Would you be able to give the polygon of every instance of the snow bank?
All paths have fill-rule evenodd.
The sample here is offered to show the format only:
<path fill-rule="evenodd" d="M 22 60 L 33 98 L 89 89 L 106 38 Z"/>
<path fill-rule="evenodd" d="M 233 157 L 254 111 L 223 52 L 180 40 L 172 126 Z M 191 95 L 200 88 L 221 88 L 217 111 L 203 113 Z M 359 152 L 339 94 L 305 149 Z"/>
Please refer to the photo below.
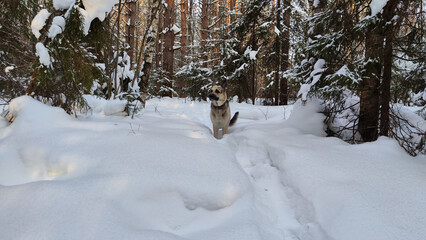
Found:
<path fill-rule="evenodd" d="M 250 207 L 251 197 L 251 188 L 247 177 L 235 160 L 230 148 L 212 138 L 210 128 L 196 122 L 181 118 L 179 112 L 176 116 L 163 117 L 148 103 L 146 112 L 134 119 L 113 116 L 87 115 L 75 120 L 59 108 L 49 107 L 29 97 L 20 97 L 11 102 L 10 111 L 17 118 L 11 125 L 0 129 L 0 217 L 0 239 L 26 239 L 29 235 L 33 239 L 215 239 L 236 239 L 240 236 L 254 236 L 257 232 Z M 168 110 L 156 106 L 163 114 L 174 112 L 169 103 Z"/>
<path fill-rule="evenodd" d="M 11 125 L 0 118 L 0 239 L 157 239 L 177 240 L 188 239 L 218 240 L 280 240 L 284 239 L 319 240 L 339 239 L 352 240 L 419 240 L 425 237 L 426 199 L 426 156 L 411 158 L 392 139 L 382 138 L 373 143 L 350 145 L 338 139 L 324 137 L 323 117 L 319 112 L 321 107 L 317 102 L 297 103 L 293 106 L 277 107 L 257 106 L 230 102 L 232 113 L 239 111 L 240 117 L 237 123 L 222 140 L 213 139 L 209 116 L 210 106 L 209 102 L 194 102 L 183 99 L 149 99 L 145 110 L 133 118 L 101 114 L 80 115 L 77 120 L 69 116 L 61 109 L 44 105 L 27 96 L 12 100 L 9 111 L 17 118 Z M 103 113 L 109 104 L 85 97 L 92 107 Z"/>
<path fill-rule="evenodd" d="M 34 18 L 31 23 L 31 28 L 32 32 L 35 36 L 38 39 L 40 36 L 41 35 L 40 30 L 45 26 L 47 18 L 48 19 L 50 15 L 50 14 L 47 9 L 41 9 Z"/>
<path fill-rule="evenodd" d="M 46 145 L 41 143 L 45 141 L 49 142 L 49 133 L 50 129 L 66 124 L 73 120 L 63 109 L 55 107 L 49 107 L 34 99 L 28 96 L 22 96 L 11 101 L 9 105 L 9 112 L 14 118 L 13 124 L 9 125 L 8 127 L 0 128 L 0 142 L 2 142 L 0 149 L 0 185 L 22 184 L 27 182 L 48 179 L 56 172 L 62 172 L 67 171 L 68 165 L 47 162 L 47 158 L 50 154 Z M 12 139 L 12 146 L 6 141 L 1 141 L 5 139 Z M 37 137 L 31 137 L 34 133 Z M 17 138 L 13 136 L 21 136 Z"/>
<path fill-rule="evenodd" d="M 127 102 L 128 101 L 116 99 L 114 100 L 107 100 L 91 95 L 84 95 L 84 98 L 89 106 L 92 112 L 94 113 L 106 115 L 123 115 Z"/>
<path fill-rule="evenodd" d="M 8 121 L 4 118 L 1 116 L 0 117 L 0 129 L 5 127 L 8 126 Z"/>
<path fill-rule="evenodd" d="M 28 96 L 24 96 L 13 99 L 9 104 L 9 111 L 11 115 L 15 117 L 12 127 L 17 131 L 29 131 L 36 127 L 40 130 L 54 126 L 60 125 L 66 122 L 73 120 L 62 108 L 48 106 Z"/>
<path fill-rule="evenodd" d="M 317 136 L 322 136 L 322 137 L 326 136 L 325 127 L 324 123 L 325 115 L 319 112 L 323 109 L 321 105 L 319 100 L 313 100 L 309 101 L 304 104 L 300 100 L 296 102 L 292 112 L 289 118 L 286 122 L 286 126 L 291 128 L 298 129 L 302 133 L 307 134 L 311 134 Z"/>
<path fill-rule="evenodd" d="M 426 190 L 424 186 L 426 179 L 426 159 L 425 155 L 412 158 L 392 139 L 382 138 L 375 142 L 356 145 L 350 145 L 336 138 L 324 138 L 324 132 L 321 125 L 323 118 L 318 112 L 319 107 L 316 103 L 303 106 L 297 103 L 290 117 L 286 122 L 264 125 L 241 127 L 228 139 L 235 145 L 237 159 L 247 172 L 253 176 L 255 188 L 266 189 L 273 192 L 272 186 L 282 183 L 283 193 L 275 188 L 276 197 L 268 196 L 269 210 L 269 217 L 275 219 L 275 224 L 285 229 L 290 229 L 294 239 L 345 239 L 350 240 L 423 239 L 426 235 L 426 229 L 422 226 L 426 219 Z M 277 216 L 271 213 L 285 209 L 287 217 Z M 275 204 L 278 198 L 282 204 Z M 291 219 L 298 219 L 296 223 Z"/>

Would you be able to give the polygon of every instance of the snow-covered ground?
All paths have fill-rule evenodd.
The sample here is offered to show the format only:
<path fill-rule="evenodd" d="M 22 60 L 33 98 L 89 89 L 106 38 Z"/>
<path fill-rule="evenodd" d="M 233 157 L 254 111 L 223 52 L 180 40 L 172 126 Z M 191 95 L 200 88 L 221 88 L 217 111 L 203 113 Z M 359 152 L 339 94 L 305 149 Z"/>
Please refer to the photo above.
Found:
<path fill-rule="evenodd" d="M 305 106 L 270 107 L 231 103 L 232 112 L 239 111 L 240 117 L 237 123 L 222 140 L 212 138 L 209 116 L 209 103 L 192 102 L 181 99 L 152 99 L 148 101 L 146 109 L 133 119 L 115 114 L 121 106 L 120 102 L 111 102 L 89 99 L 94 110 L 75 119 L 60 109 L 44 105 L 28 97 L 21 97 L 10 103 L 10 111 L 16 118 L 12 124 L 0 118 L 0 239 L 125 239 L 129 239 L 272 240 L 352 240 L 426 240 L 426 156 L 410 157 L 392 139 L 380 138 L 377 142 L 357 145 L 350 145 L 336 138 L 325 138 L 322 125 L 323 116 L 317 112 L 318 107 L 314 102 Z"/>

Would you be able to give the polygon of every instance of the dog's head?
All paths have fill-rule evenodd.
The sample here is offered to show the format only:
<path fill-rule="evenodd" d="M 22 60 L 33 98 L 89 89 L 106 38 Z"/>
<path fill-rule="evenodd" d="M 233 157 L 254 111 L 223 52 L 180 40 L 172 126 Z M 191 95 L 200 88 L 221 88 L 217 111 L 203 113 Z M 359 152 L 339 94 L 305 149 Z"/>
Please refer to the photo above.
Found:
<path fill-rule="evenodd" d="M 218 85 L 215 83 L 213 83 L 210 94 L 208 96 L 211 101 L 212 101 L 213 105 L 217 106 L 221 106 L 222 105 L 227 101 L 226 88 L 227 84 L 225 79 L 225 81 L 221 83 L 223 84 Z"/>

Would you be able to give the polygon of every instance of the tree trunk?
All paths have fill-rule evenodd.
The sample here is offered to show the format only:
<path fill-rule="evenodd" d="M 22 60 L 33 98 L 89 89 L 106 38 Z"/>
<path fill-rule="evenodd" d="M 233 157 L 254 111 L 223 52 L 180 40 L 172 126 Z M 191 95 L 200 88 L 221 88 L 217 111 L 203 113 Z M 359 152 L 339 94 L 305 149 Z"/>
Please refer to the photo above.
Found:
<path fill-rule="evenodd" d="M 284 19 L 284 24 L 282 34 L 283 34 L 282 38 L 281 51 L 281 72 L 283 72 L 289 69 L 290 65 L 289 61 L 290 39 L 290 13 L 291 15 L 290 1 L 288 0 L 283 0 L 283 5 L 285 9 L 284 14 L 283 21 Z M 280 105 L 287 105 L 288 103 L 288 78 L 284 77 L 280 79 Z"/>
<path fill-rule="evenodd" d="M 361 85 L 359 122 L 358 125 L 358 130 L 362 138 L 366 142 L 375 141 L 378 137 L 379 105 L 380 107 L 379 96 L 380 92 L 379 89 L 382 66 L 381 55 L 382 57 L 383 43 L 384 40 L 380 24 L 369 27 L 367 30 L 365 44 L 365 74 L 363 77 Z"/>
<path fill-rule="evenodd" d="M 399 2 L 398 0 L 389 0 L 386 5 L 383 12 L 384 23 L 386 23 L 385 28 L 385 35 L 386 37 L 384 51 L 383 68 L 383 76 L 381 88 L 381 96 L 380 103 L 381 107 L 380 118 L 380 136 L 389 136 L 389 127 L 390 108 L 389 106 L 391 99 L 390 87 L 392 78 L 392 56 L 393 50 L 392 48 L 394 37 L 395 32 L 398 31 L 399 25 L 400 20 L 393 20 L 395 13 L 396 8 Z M 404 0 L 405 6 L 407 6 L 409 0 Z"/>
<path fill-rule="evenodd" d="M 327 5 L 327 0 L 319 0 L 316 6 L 313 6 L 313 13 L 314 15 L 320 13 L 320 12 L 324 11 L 324 9 Z M 310 35 L 311 37 L 316 35 L 321 34 L 325 31 L 324 30 L 322 26 L 316 25 L 313 30 L 311 34 Z"/>
<path fill-rule="evenodd" d="M 202 66 L 204 67 L 202 68 L 207 68 L 207 64 L 208 58 L 206 46 L 208 37 L 208 9 L 207 0 L 202 0 L 201 19 L 201 27 L 200 32 L 201 30 L 201 40 L 200 45 L 202 53 L 201 52 L 203 62 Z"/>
<path fill-rule="evenodd" d="M 275 7 L 276 11 L 276 27 L 280 33 L 280 35 L 277 34 L 274 47 L 276 56 L 275 59 L 275 64 L 274 85 L 274 105 L 279 105 L 280 97 L 280 89 L 279 91 L 280 85 L 280 80 L 281 54 L 281 42 L 280 38 L 281 32 L 281 4 L 280 0 L 277 0 L 277 3 Z"/>
<path fill-rule="evenodd" d="M 252 100 L 252 104 L 255 105 L 256 93 L 257 86 L 256 75 L 256 60 L 251 60 L 254 62 L 251 64 L 252 72 L 251 81 L 252 85 L 251 94 L 250 93 Z M 256 18 L 253 23 L 252 32 L 252 41 L 251 46 L 252 44 L 252 50 L 257 50 L 256 35 L 256 25 L 257 23 Z"/>
<path fill-rule="evenodd" d="M 230 19 L 228 23 L 229 24 L 233 23 L 235 20 L 235 12 L 236 0 L 228 0 L 229 2 L 229 8 L 231 11 L 231 13 L 229 19 Z"/>
<path fill-rule="evenodd" d="M 130 48 L 127 52 L 130 58 L 131 68 L 132 69 L 134 68 L 133 63 L 134 65 L 135 39 L 135 27 L 137 12 L 137 2 L 133 0 L 126 0 L 126 5 L 128 10 L 127 15 L 128 20 L 131 20 L 126 23 L 127 27 L 127 32 L 126 41 L 129 45 Z"/>
<path fill-rule="evenodd" d="M 187 26 L 188 4 L 188 0 L 181 0 L 181 61 L 184 66 L 185 60 L 185 58 L 187 54 L 186 52 L 187 50 Z"/>
<path fill-rule="evenodd" d="M 190 44 L 190 53 L 192 56 L 193 51 L 192 51 L 194 43 L 193 23 L 193 0 L 189 0 L 189 14 L 188 29 L 188 36 Z"/>
<path fill-rule="evenodd" d="M 114 87 L 115 85 L 114 93 L 111 97 L 111 95 L 108 97 L 115 99 L 119 91 L 118 84 L 118 62 L 119 56 L 120 42 L 119 38 L 120 34 L 120 23 L 122 10 L 123 6 L 121 2 L 121 0 L 119 0 L 118 10 L 116 22 L 116 33 L 117 35 L 115 44 L 116 46 L 116 56 L 114 62 Z"/>
<path fill-rule="evenodd" d="M 181 0 L 180 8 L 181 16 L 181 58 L 180 65 L 183 66 L 186 64 L 187 48 L 187 30 L 188 22 L 187 24 L 188 6 L 188 0 Z M 180 97 L 184 97 L 184 93 L 183 89 L 185 88 L 185 80 L 181 79 L 177 82 L 177 83 Z"/>
<path fill-rule="evenodd" d="M 173 74 L 174 70 L 174 51 L 173 47 L 174 47 L 175 34 L 172 28 L 174 24 L 174 16 L 173 12 L 174 6 L 174 0 L 166 0 L 167 6 L 165 14 L 165 26 L 167 30 L 164 37 L 165 40 L 163 52 L 163 68 L 169 81 L 166 85 L 166 87 L 172 87 Z M 168 91 L 162 96 L 172 97 L 172 92 Z"/>
<path fill-rule="evenodd" d="M 213 21 L 215 21 L 215 24 L 214 24 L 212 37 L 214 42 L 214 52 L 211 54 L 212 58 L 211 56 L 213 66 L 217 65 L 217 61 L 219 53 L 219 35 L 218 30 L 220 27 L 220 21 L 219 23 L 220 15 L 220 0 L 215 0 L 217 1 L 213 2 L 214 6 L 214 16 Z"/>
<path fill-rule="evenodd" d="M 146 27 L 142 41 L 141 48 L 137 60 L 136 74 L 135 75 L 134 81 L 138 78 L 140 78 L 138 84 L 141 93 L 141 96 L 147 92 L 148 81 L 150 77 L 153 63 L 156 58 L 155 49 L 158 44 L 154 37 L 155 31 L 152 26 L 157 18 L 162 5 L 161 4 L 161 0 L 150 0 L 151 11 L 150 15 L 151 14 Z M 144 107 L 145 102 L 144 98 L 139 99 Z M 138 76 L 141 71 L 143 74 L 142 76 Z M 143 57 L 143 61 L 141 61 L 142 55 Z M 133 81 L 132 85 L 134 85 Z M 158 31 L 157 34 L 158 37 Z"/>
<path fill-rule="evenodd" d="M 163 28 L 163 18 L 164 8 L 162 8 L 158 13 L 157 35 L 156 38 L 156 48 L 155 65 L 158 70 L 161 66 L 162 53 L 163 39 L 163 32 L 162 34 Z"/>

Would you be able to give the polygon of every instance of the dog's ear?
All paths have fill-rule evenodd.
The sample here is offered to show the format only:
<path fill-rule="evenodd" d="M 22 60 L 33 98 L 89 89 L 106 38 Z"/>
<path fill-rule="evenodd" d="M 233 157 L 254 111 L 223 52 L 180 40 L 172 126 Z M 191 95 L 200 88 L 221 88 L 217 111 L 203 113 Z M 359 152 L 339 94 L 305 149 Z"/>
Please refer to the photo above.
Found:
<path fill-rule="evenodd" d="M 227 87 L 227 82 L 228 81 L 224 80 L 221 85 L 222 87 L 222 88 L 226 89 Z"/>

